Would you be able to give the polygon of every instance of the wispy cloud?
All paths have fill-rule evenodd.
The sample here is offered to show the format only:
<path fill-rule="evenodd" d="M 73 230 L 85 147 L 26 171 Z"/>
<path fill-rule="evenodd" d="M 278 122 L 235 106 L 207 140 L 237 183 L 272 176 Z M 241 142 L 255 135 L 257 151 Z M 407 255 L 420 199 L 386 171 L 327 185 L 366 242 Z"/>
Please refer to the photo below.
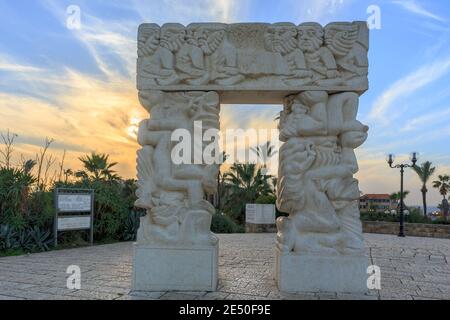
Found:
<path fill-rule="evenodd" d="M 0 71 L 15 72 L 37 72 L 42 71 L 42 69 L 35 67 L 32 66 L 9 62 L 0 56 Z"/>
<path fill-rule="evenodd" d="M 404 126 L 401 129 L 402 132 L 407 132 L 417 130 L 426 127 L 430 127 L 435 125 L 438 123 L 447 122 L 448 118 L 450 115 L 450 109 L 449 109 L 439 111 L 427 114 L 417 117 L 408 120 Z"/>
<path fill-rule="evenodd" d="M 422 88 L 439 79 L 445 75 L 450 71 L 450 56 L 447 59 L 436 61 L 430 64 L 425 65 L 396 82 L 377 98 L 371 109 L 370 116 L 373 120 L 377 120 L 382 124 L 389 124 L 389 119 L 388 114 L 394 102 L 401 98 L 407 97 Z"/>
<path fill-rule="evenodd" d="M 151 2 L 143 0 L 133 0 L 132 3 L 135 10 L 141 18 L 142 22 L 153 22 L 161 24 L 165 22 L 177 22 L 187 24 L 194 22 L 221 22 L 228 23 L 235 22 L 240 18 L 245 17 L 250 0 L 164 0 L 156 2 Z"/>
<path fill-rule="evenodd" d="M 447 20 L 442 17 L 435 14 L 431 12 L 422 6 L 419 2 L 412 0 L 404 0 L 400 1 L 392 1 L 392 3 L 399 5 L 406 10 L 412 13 L 435 20 L 441 22 L 446 22 Z"/>
<path fill-rule="evenodd" d="M 56 66 L 46 69 L 23 63 L 11 57 L 0 56 L 0 71 L 7 72 L 9 88 L 17 88 L 10 92 L 0 92 L 0 128 L 10 128 L 19 135 L 17 151 L 31 157 L 40 146 L 45 137 L 53 137 L 57 139 L 53 147 L 59 150 L 65 148 L 68 152 L 68 165 L 77 166 L 77 158 L 83 153 L 94 151 L 109 153 L 115 161 L 120 162 L 120 173 L 131 178 L 135 173 L 135 153 L 138 148 L 135 133 L 137 123 L 149 115 L 139 106 L 135 84 L 136 62 L 136 33 L 139 23 L 147 21 L 153 21 L 161 15 L 155 2 L 149 7 L 154 7 L 152 14 L 146 16 L 151 20 L 139 19 L 140 14 L 145 12 L 144 7 L 148 2 L 135 1 L 136 20 L 105 20 L 99 18 L 90 12 L 89 3 L 82 3 L 82 26 L 80 30 L 73 30 L 70 34 L 86 48 L 101 73 L 87 74 L 64 65 Z M 228 22 L 235 19 L 237 1 L 181 1 L 165 0 L 162 4 L 173 10 L 166 10 L 176 15 L 185 15 L 186 20 L 191 17 L 186 23 L 197 21 L 193 12 L 207 20 Z M 63 4 L 50 0 L 43 2 L 47 10 L 65 26 L 66 9 Z M 10 123 L 14 118 L 14 126 Z"/>

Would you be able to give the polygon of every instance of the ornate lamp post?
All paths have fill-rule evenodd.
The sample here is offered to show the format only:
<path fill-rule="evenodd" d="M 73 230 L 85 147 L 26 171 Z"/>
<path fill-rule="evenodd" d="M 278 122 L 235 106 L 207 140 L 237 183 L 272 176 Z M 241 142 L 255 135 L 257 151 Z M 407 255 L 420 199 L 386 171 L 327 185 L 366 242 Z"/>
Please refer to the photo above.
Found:
<path fill-rule="evenodd" d="M 400 169 L 401 177 L 400 201 L 400 226 L 399 237 L 405 237 L 404 230 L 404 204 L 403 197 L 404 199 L 403 181 L 404 169 L 406 168 L 410 168 L 415 166 L 418 160 L 418 156 L 417 152 L 413 152 L 410 157 L 412 164 L 402 164 L 394 165 L 394 155 L 389 153 L 387 161 L 390 167 L 393 168 Z"/>

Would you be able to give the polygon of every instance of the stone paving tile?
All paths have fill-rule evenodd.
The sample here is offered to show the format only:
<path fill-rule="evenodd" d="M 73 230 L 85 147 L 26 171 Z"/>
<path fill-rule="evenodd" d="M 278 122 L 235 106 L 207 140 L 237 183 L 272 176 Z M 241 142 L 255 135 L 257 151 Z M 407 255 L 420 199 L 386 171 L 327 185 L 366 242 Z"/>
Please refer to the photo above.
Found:
<path fill-rule="evenodd" d="M 0 301 L 13 300 L 26 300 L 25 298 L 13 297 L 12 296 L 0 295 Z"/>
<path fill-rule="evenodd" d="M 129 296 L 144 298 L 157 299 L 158 299 L 166 293 L 167 292 L 146 292 L 134 291 L 129 294 Z"/>
<path fill-rule="evenodd" d="M 207 293 L 192 294 L 188 294 L 184 292 L 168 292 L 162 296 L 161 299 L 166 300 L 194 300 L 205 295 Z"/>
<path fill-rule="evenodd" d="M 225 300 L 271 300 L 270 298 L 263 296 L 252 295 L 238 294 L 231 294 L 224 299 Z"/>
<path fill-rule="evenodd" d="M 337 294 L 336 299 L 339 300 L 378 300 L 378 295 L 373 295 L 367 294 L 363 295 L 353 294 Z"/>
<path fill-rule="evenodd" d="M 319 300 L 319 296 L 318 295 L 314 293 L 294 294 L 283 293 L 278 291 L 274 291 L 276 292 L 271 292 L 268 297 L 269 299 L 274 300 Z"/>
<path fill-rule="evenodd" d="M 72 299 L 143 300 L 167 299 L 236 300 L 259 300 L 272 299 L 295 300 L 311 300 L 328 299 L 333 300 L 410 299 L 450 299 L 450 239 L 418 238 L 413 237 L 399 238 L 395 236 L 370 234 L 365 235 L 368 261 L 381 267 L 381 291 L 372 291 L 367 295 L 360 295 L 328 293 L 287 294 L 278 292 L 273 276 L 275 234 L 237 234 L 235 235 L 220 235 L 219 270 L 219 286 L 217 292 L 152 292 L 148 293 L 136 292 L 131 293 L 132 253 L 132 243 L 124 243 L 57 251 L 14 257 L 0 258 L 0 300 L 15 299 L 29 299 L 68 300 Z M 82 290 L 67 290 L 66 285 L 67 276 L 66 271 L 69 265 L 79 265 L 82 271 Z"/>
<path fill-rule="evenodd" d="M 228 295 L 229 296 L 231 295 L 229 293 L 221 292 L 209 292 L 202 296 L 197 297 L 196 300 L 223 300 L 227 299 Z"/>
<path fill-rule="evenodd" d="M 111 293 L 107 293 L 98 291 L 83 290 L 82 288 L 82 290 L 78 290 L 70 294 L 70 296 L 75 297 L 84 298 L 92 300 L 114 300 L 119 298 L 123 296 L 123 295 Z"/>

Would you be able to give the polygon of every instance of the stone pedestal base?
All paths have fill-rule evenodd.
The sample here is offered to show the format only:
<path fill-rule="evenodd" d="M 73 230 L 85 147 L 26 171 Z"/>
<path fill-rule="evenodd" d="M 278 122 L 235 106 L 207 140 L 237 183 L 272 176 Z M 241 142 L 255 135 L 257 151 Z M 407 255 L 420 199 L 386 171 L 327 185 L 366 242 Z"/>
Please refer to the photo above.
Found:
<path fill-rule="evenodd" d="M 368 260 L 364 255 L 358 256 L 323 256 L 305 255 L 290 253 L 282 253 L 277 247 L 276 252 L 276 264 L 275 277 L 280 291 L 288 293 L 317 292 L 363 293 L 368 292 L 367 283 L 368 276 L 366 273 L 368 265 Z"/>
<path fill-rule="evenodd" d="M 133 291 L 216 291 L 218 282 L 218 243 L 214 246 L 174 247 L 151 246 L 135 244 L 134 247 L 133 270 Z"/>

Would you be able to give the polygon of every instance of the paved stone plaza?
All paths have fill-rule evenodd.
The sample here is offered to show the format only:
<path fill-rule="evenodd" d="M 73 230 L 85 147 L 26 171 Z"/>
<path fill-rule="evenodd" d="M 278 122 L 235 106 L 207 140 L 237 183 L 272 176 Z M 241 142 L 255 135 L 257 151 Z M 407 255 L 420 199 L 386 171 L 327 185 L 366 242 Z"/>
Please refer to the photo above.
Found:
<path fill-rule="evenodd" d="M 403 239 L 395 236 L 370 234 L 365 234 L 369 264 L 379 265 L 382 273 L 382 291 L 373 291 L 367 296 L 358 296 L 327 293 L 323 294 L 288 295 L 279 293 L 273 279 L 275 234 L 243 234 L 241 235 L 220 235 L 219 288 L 217 292 L 186 292 L 182 293 L 164 292 L 130 295 L 132 263 L 132 243 L 123 243 L 35 254 L 27 256 L 0 258 L 0 300 L 11 299 L 71 299 L 137 300 L 146 299 L 235 299 L 252 300 L 275 299 L 420 299 L 450 299 L 450 240 L 408 237 Z M 82 281 L 81 290 L 69 290 L 66 286 L 67 275 L 66 270 L 69 265 L 78 265 L 82 272 Z"/>

